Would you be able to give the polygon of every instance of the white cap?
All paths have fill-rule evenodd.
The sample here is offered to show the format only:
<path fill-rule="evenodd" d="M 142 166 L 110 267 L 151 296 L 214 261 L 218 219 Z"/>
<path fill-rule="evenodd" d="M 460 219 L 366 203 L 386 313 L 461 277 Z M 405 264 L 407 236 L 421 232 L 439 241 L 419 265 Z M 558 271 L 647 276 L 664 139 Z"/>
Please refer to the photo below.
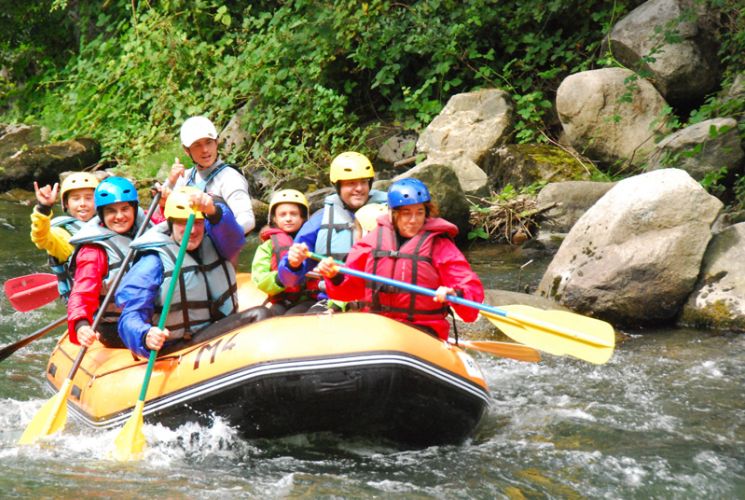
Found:
<path fill-rule="evenodd" d="M 208 138 L 216 140 L 218 136 L 217 131 L 213 123 L 208 118 L 201 116 L 194 116 L 186 120 L 183 124 L 180 131 L 180 136 L 182 145 L 188 148 L 199 139 Z"/>

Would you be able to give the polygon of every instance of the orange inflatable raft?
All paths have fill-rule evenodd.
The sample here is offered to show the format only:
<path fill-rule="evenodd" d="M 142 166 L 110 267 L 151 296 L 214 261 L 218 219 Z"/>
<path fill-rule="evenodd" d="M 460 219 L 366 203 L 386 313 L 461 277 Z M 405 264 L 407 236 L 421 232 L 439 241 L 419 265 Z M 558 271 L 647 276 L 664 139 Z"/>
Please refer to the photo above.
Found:
<path fill-rule="evenodd" d="M 471 435 L 486 411 L 489 400 L 488 389 L 477 363 L 461 349 L 407 325 L 371 313 L 342 313 L 262 318 L 252 306 L 262 303 L 264 297 L 253 287 L 247 274 L 238 275 L 242 312 L 215 323 L 189 340 L 161 351 L 154 368 L 143 413 L 146 422 L 159 422 L 172 427 L 192 420 L 207 424 L 215 416 L 222 417 L 248 438 L 281 436 L 308 432 L 329 431 L 346 435 L 379 437 L 410 445 L 421 446 L 459 442 Z M 68 404 L 72 416 L 89 427 L 108 428 L 122 425 L 128 420 L 142 385 L 148 359 L 138 359 L 127 349 L 108 349 L 97 343 L 88 350 L 76 374 Z M 52 353 L 47 368 L 47 380 L 54 390 L 59 390 L 79 350 L 64 334 Z"/>

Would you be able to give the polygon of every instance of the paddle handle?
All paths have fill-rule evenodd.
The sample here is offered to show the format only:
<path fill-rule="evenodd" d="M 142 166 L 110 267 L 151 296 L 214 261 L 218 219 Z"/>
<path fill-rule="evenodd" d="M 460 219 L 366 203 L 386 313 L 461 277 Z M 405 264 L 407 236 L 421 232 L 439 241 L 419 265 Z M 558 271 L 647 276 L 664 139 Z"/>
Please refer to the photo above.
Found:
<path fill-rule="evenodd" d="M 180 245 L 179 250 L 172 274 L 171 281 L 169 285 L 158 324 L 158 328 L 162 330 L 165 326 L 175 289 L 178 284 L 180 273 L 185 256 L 190 236 L 195 219 L 195 214 L 191 213 L 188 217 Z M 139 401 L 145 401 L 147 391 L 154 366 L 157 355 L 157 351 L 151 350 L 149 355 L 148 364 L 139 397 Z"/>
<path fill-rule="evenodd" d="M 556 333 L 585 342 L 604 347 L 609 346 L 605 343 L 599 342 L 598 339 L 583 332 L 559 325 L 548 323 L 536 318 L 510 312 L 453 295 L 445 296 L 449 302 L 473 308 L 503 317 L 509 318 L 544 331 Z M 339 272 L 364 279 L 378 282 L 409 291 L 432 297 L 436 296 L 436 291 L 409 283 L 371 274 L 344 266 L 342 262 L 334 261 L 338 266 Z M 323 260 L 325 256 L 312 252 L 308 252 L 309 256 L 316 260 Z"/>

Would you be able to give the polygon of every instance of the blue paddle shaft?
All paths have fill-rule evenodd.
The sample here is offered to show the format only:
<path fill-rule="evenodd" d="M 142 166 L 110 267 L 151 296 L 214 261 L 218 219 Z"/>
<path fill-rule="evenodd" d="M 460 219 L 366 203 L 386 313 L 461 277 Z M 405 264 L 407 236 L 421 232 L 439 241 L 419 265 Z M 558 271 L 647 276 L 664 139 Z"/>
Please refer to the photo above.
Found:
<path fill-rule="evenodd" d="M 382 283 L 416 293 L 433 297 L 436 297 L 436 291 L 408 283 L 371 274 L 344 266 L 341 262 L 335 261 L 338 267 L 340 273 Z M 506 311 L 452 295 L 445 296 L 449 302 L 485 311 L 501 316 L 506 317 L 508 313 Z M 325 256 L 309 251 L 309 256 L 316 260 L 323 260 Z"/>
<path fill-rule="evenodd" d="M 361 278 L 379 282 L 385 284 L 416 293 L 433 297 L 436 297 L 436 291 L 408 283 L 374 275 L 346 267 L 339 267 L 339 272 Z M 453 295 L 446 295 L 447 301 L 457 304 L 466 306 L 485 311 L 501 316 L 506 317 L 507 312 L 497 308 L 479 303 Z"/>

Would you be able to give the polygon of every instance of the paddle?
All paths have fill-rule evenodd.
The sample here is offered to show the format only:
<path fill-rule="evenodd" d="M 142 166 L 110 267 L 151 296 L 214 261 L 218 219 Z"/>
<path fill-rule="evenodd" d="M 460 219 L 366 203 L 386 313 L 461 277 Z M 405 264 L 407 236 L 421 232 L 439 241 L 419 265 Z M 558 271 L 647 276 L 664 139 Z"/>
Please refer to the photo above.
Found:
<path fill-rule="evenodd" d="M 468 349 L 484 352 L 498 356 L 526 362 L 539 362 L 541 359 L 540 353 L 536 350 L 530 347 L 519 344 L 504 342 L 480 340 L 469 340 L 459 339 L 457 343 L 451 338 L 449 343 Z"/>
<path fill-rule="evenodd" d="M 66 402 L 72 388 L 72 381 L 87 350 L 84 345 L 79 351 L 67 376 L 57 394 L 44 404 L 34 417 L 25 430 L 19 441 L 19 444 L 30 444 L 42 437 L 50 435 L 63 429 L 67 418 L 67 407 Z M 135 252 L 134 248 L 130 249 L 126 255 L 105 297 L 100 305 L 92 326 L 94 332 L 103 318 L 106 307 L 111 300 Z M 158 204 L 160 197 L 160 191 L 154 197 L 152 202 L 141 226 L 136 233 L 135 238 L 143 234 Z"/>
<path fill-rule="evenodd" d="M 512 305 L 499 308 L 482 304 L 452 295 L 445 297 L 450 302 L 477 309 L 488 319 L 513 340 L 545 352 L 556 355 L 569 355 L 596 364 L 603 364 L 611 357 L 615 343 L 615 334 L 612 326 L 603 321 L 566 311 L 545 310 L 523 305 Z M 339 272 L 364 279 L 385 284 L 416 293 L 434 297 L 435 291 L 408 283 L 374 275 L 346 267 L 337 262 Z M 312 259 L 321 260 L 327 257 L 311 252 L 307 253 Z"/>
<path fill-rule="evenodd" d="M 20 312 L 26 312 L 43 306 L 56 299 L 59 295 L 56 275 L 49 273 L 37 273 L 9 279 L 4 284 L 4 291 L 13 308 Z"/>
<path fill-rule="evenodd" d="M 140 395 L 131 416 L 115 439 L 115 445 L 114 456 L 117 460 L 124 461 L 135 459 L 143 452 L 146 442 L 142 429 L 143 425 L 143 411 L 148 387 L 157 355 L 157 351 L 151 350 Z M 172 272 L 171 281 L 164 302 L 158 325 L 158 329 L 164 329 L 174 292 L 179 280 L 179 275 L 186 252 L 195 218 L 195 214 L 191 213 L 187 220 L 176 261 Z"/>
<path fill-rule="evenodd" d="M 20 340 L 1 349 L 0 350 L 0 361 L 4 360 L 15 352 L 33 341 L 46 335 L 51 331 L 65 323 L 66 319 L 66 315 L 43 327 L 32 334 Z"/>

